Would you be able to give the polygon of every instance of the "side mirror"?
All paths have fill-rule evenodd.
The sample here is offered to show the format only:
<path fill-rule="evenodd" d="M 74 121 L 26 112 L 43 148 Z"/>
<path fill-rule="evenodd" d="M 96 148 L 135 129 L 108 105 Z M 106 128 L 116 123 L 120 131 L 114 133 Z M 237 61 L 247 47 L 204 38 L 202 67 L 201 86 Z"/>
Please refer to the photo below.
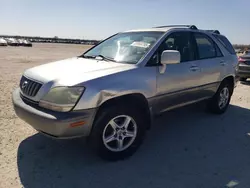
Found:
<path fill-rule="evenodd" d="M 162 67 L 161 65 L 159 72 L 160 70 L 161 75 L 162 74 L 164 73 L 166 69 L 166 65 L 169 64 L 176 64 L 180 63 L 180 52 L 175 50 L 166 50 L 162 52 L 161 57 L 161 61 Z"/>

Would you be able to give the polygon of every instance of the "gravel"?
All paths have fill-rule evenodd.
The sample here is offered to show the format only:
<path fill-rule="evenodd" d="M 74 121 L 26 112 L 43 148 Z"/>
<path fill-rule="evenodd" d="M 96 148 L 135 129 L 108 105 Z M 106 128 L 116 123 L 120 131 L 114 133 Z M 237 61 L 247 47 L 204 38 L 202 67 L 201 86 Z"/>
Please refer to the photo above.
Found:
<path fill-rule="evenodd" d="M 56 140 L 45 137 L 39 134 L 15 115 L 11 101 L 11 92 L 17 87 L 23 71 L 29 68 L 43 63 L 75 56 L 80 54 L 89 47 L 80 45 L 44 44 L 34 44 L 33 48 L 17 47 L 0 47 L 0 54 L 0 182 L 0 188 L 15 187 L 39 188 L 54 187 L 80 187 L 145 188 L 149 187 L 180 188 L 201 188 L 240 187 L 245 188 L 250 186 L 250 103 L 250 82 L 239 83 L 233 95 L 230 107 L 226 113 L 219 116 L 206 113 L 204 109 L 204 104 L 199 104 L 186 107 L 165 113 L 156 119 L 142 146 L 134 156 L 127 160 L 111 163 L 103 161 L 91 153 L 84 139 L 66 140 Z"/>

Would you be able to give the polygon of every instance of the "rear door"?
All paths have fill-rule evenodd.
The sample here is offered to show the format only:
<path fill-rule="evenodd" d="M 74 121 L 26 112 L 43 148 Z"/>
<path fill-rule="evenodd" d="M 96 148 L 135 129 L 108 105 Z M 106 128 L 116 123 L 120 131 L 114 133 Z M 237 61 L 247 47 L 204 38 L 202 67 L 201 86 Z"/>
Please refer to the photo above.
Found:
<path fill-rule="evenodd" d="M 196 45 L 197 57 L 196 65 L 200 67 L 202 75 L 200 78 L 200 95 L 202 95 L 202 97 L 211 97 L 216 91 L 220 82 L 223 72 L 225 72 L 227 64 L 225 60 L 221 51 L 215 42 L 207 35 L 203 33 L 195 32 L 193 34 L 193 38 Z"/>

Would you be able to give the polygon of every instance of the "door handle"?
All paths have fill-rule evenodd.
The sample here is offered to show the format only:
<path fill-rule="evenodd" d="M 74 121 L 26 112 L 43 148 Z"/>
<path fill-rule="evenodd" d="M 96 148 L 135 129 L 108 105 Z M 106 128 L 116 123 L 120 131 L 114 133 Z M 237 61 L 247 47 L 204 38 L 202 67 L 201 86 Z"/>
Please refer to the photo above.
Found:
<path fill-rule="evenodd" d="M 192 66 L 191 65 L 190 70 L 194 72 L 199 70 L 199 67 L 197 66 Z"/>
<path fill-rule="evenodd" d="M 226 64 L 227 63 L 223 60 L 221 61 L 220 62 L 221 66 L 225 66 Z"/>

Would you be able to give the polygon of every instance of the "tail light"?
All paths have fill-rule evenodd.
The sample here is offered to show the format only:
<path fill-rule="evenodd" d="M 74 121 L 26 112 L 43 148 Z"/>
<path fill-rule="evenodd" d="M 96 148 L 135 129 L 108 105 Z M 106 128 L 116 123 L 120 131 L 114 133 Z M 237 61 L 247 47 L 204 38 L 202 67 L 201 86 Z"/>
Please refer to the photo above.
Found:
<path fill-rule="evenodd" d="M 246 60 L 241 58 L 242 57 L 238 57 L 238 61 L 239 63 L 243 63 L 247 61 Z"/>

